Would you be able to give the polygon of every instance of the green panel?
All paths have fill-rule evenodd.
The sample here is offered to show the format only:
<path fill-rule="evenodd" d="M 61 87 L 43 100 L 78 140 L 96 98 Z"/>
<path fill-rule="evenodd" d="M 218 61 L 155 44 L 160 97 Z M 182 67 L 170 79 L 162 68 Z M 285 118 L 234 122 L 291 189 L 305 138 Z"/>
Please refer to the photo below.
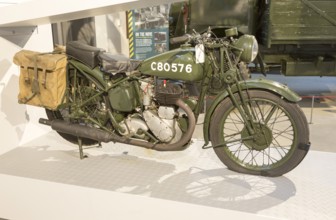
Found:
<path fill-rule="evenodd" d="M 268 18 L 266 18 L 265 36 L 264 40 L 269 47 L 273 44 L 301 44 L 332 43 L 336 43 L 336 1 L 332 0 L 326 0 L 322 1 L 316 0 L 271 0 L 268 9 Z"/>
<path fill-rule="evenodd" d="M 132 111 L 139 105 L 138 100 L 137 94 L 135 86 L 136 86 L 135 82 L 131 82 L 125 81 L 118 86 L 110 90 L 108 94 L 112 108 L 115 110 L 123 112 L 128 112 Z"/>
<path fill-rule="evenodd" d="M 189 3 L 188 25 L 187 32 L 191 33 L 193 29 L 199 32 L 205 31 L 209 26 L 214 27 L 237 27 L 239 32 L 249 34 L 255 34 L 258 15 L 258 5 L 263 0 L 190 0 L 188 1 L 184 1 Z M 170 17 L 171 21 L 170 32 L 173 36 L 180 36 L 185 33 L 183 17 L 185 17 L 181 9 L 182 3 L 173 3 L 171 8 Z M 215 28 L 213 30 L 219 37 L 224 36 L 224 32 L 218 30 L 218 33 Z"/>
<path fill-rule="evenodd" d="M 195 50 L 193 47 L 181 46 L 181 48 L 170 51 L 164 53 L 145 60 L 140 66 L 139 71 L 144 74 L 169 79 L 189 81 L 198 81 L 203 79 L 203 74 L 205 74 L 203 70 L 203 64 L 196 63 L 195 54 Z"/>
<path fill-rule="evenodd" d="M 201 32 L 200 27 L 206 28 L 211 25 L 212 26 L 223 26 L 230 27 L 234 26 L 244 33 L 252 33 L 253 31 L 256 14 L 256 7 L 258 0 L 198 0 L 191 0 L 190 3 L 191 4 L 190 9 L 190 29 L 195 29 Z"/>
<path fill-rule="evenodd" d="M 314 0 L 310 0 L 308 1 L 315 5 L 320 9 L 325 12 L 327 12 L 330 16 L 329 12 L 334 12 L 335 14 L 336 6 L 336 1 L 334 0 L 324 0 L 318 1 Z"/>
<path fill-rule="evenodd" d="M 308 8 L 306 3 L 301 0 L 271 0 L 272 8 L 277 11 L 299 11 L 297 12 L 304 11 L 313 11 L 309 6 Z M 328 12 L 335 12 L 336 1 L 332 0 L 321 0 L 323 1 L 308 0 L 307 2 L 312 4 L 314 5 L 323 11 Z"/>
<path fill-rule="evenodd" d="M 328 26 L 333 27 L 329 21 L 325 19 L 321 18 L 316 18 L 316 16 L 303 16 L 292 11 L 287 11 L 289 12 L 274 12 L 273 15 L 272 19 L 273 25 L 290 25 L 295 26 L 293 25 L 304 26 L 318 27 L 322 26 L 323 27 Z M 336 19 L 336 12 L 332 12 L 327 14 L 331 17 L 332 17 Z M 283 18 L 286 17 L 286 19 Z M 290 24 L 289 22 L 290 19 Z"/>
<path fill-rule="evenodd" d="M 334 27 L 326 27 L 320 28 L 322 27 L 305 27 L 302 25 L 293 26 L 289 25 L 283 25 L 281 26 L 274 26 L 273 29 L 271 37 L 273 41 L 273 43 L 276 43 L 276 40 L 290 40 L 288 41 L 295 40 L 302 43 L 306 41 L 319 41 L 332 40 L 336 40 L 336 28 Z"/>
<path fill-rule="evenodd" d="M 282 73 L 287 76 L 298 76 L 296 75 L 305 76 L 336 76 L 336 62 L 334 61 L 321 62 L 320 64 L 317 64 L 317 62 L 308 62 L 302 61 L 298 62 L 292 61 L 286 61 L 288 62 L 283 61 L 282 64 Z"/>
<path fill-rule="evenodd" d="M 112 108 L 118 111 L 125 112 L 129 112 L 134 110 L 139 104 L 138 100 L 139 100 L 136 90 L 135 86 L 137 86 L 136 82 L 131 82 L 125 81 L 119 85 L 114 88 L 111 88 L 108 93 L 110 101 Z M 77 61 L 73 60 L 68 61 L 79 70 L 87 77 L 94 82 L 95 82 L 98 87 L 103 90 L 108 91 L 108 86 L 104 78 L 104 74 L 100 71 L 99 67 L 92 69 L 85 65 Z"/>

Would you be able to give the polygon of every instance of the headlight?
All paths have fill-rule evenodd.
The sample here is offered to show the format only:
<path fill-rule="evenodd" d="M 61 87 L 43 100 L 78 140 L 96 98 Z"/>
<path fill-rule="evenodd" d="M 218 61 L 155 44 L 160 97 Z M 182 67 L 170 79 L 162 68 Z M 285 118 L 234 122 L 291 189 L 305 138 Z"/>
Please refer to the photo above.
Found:
<path fill-rule="evenodd" d="M 242 50 L 243 51 L 239 51 L 237 50 L 233 51 L 236 56 L 237 56 L 241 53 L 240 59 L 245 62 L 248 63 L 252 62 L 256 57 L 258 53 L 258 43 L 254 36 L 250 35 L 243 35 L 237 40 L 233 43 L 233 47 L 234 46 Z"/>

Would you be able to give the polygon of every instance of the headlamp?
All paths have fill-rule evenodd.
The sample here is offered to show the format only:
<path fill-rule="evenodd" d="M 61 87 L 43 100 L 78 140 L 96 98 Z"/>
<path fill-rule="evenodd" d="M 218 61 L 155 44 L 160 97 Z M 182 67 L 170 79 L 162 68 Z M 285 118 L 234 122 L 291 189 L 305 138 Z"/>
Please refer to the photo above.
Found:
<path fill-rule="evenodd" d="M 240 59 L 245 62 L 248 63 L 252 62 L 256 57 L 258 53 L 258 43 L 254 36 L 250 35 L 242 35 L 241 37 L 234 42 L 233 41 L 233 46 L 241 50 L 240 51 L 236 50 L 233 51 L 233 53 L 237 56 L 241 55 L 240 56 Z"/>

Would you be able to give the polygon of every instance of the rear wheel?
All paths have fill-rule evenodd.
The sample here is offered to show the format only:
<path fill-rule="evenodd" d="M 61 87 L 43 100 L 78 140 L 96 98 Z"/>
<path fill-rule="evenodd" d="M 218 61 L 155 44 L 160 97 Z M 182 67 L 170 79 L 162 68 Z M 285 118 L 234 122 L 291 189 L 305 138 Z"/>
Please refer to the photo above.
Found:
<path fill-rule="evenodd" d="M 69 77 L 69 85 L 68 90 L 69 94 L 68 103 L 65 108 L 60 109 L 56 111 L 46 110 L 46 113 L 49 120 L 62 120 L 83 125 L 92 126 L 96 126 L 86 118 L 91 118 L 98 122 L 102 122 L 104 117 L 105 113 L 101 113 L 102 105 L 104 105 L 101 97 L 96 98 L 89 101 L 88 100 L 96 94 L 99 93 L 98 92 L 95 86 L 89 82 L 89 80 L 81 74 L 77 72 L 77 78 L 74 73 L 70 72 Z M 70 142 L 76 144 L 78 143 L 78 138 L 72 135 L 58 132 L 61 137 Z M 86 138 L 82 138 L 82 144 L 86 146 L 98 144 L 96 140 Z M 83 106 L 82 104 L 86 102 Z"/>
<path fill-rule="evenodd" d="M 216 146 L 224 144 L 224 147 L 214 148 L 215 152 L 220 159 L 229 169 L 243 173 L 267 176 L 279 176 L 295 168 L 304 158 L 309 148 L 309 133 L 307 121 L 303 113 L 297 104 L 289 102 L 274 94 L 264 91 L 249 91 L 249 100 L 247 105 L 252 114 L 253 120 L 252 125 L 254 129 L 254 134 L 250 134 L 249 130 L 243 120 L 238 110 L 232 103 L 230 99 L 226 99 L 219 104 L 215 111 L 211 122 L 210 133 L 212 144 Z"/>
<path fill-rule="evenodd" d="M 46 109 L 46 113 L 49 120 L 57 120 L 55 119 L 62 120 L 66 120 L 68 119 L 64 119 L 63 115 L 66 114 L 65 111 L 66 110 L 53 111 Z M 74 144 L 77 144 L 78 142 L 78 137 L 68 134 L 62 133 L 57 131 L 57 132 L 61 137 L 70 142 Z M 98 142 L 94 140 L 86 138 L 82 138 L 82 145 L 84 146 L 88 146 L 98 144 Z"/>

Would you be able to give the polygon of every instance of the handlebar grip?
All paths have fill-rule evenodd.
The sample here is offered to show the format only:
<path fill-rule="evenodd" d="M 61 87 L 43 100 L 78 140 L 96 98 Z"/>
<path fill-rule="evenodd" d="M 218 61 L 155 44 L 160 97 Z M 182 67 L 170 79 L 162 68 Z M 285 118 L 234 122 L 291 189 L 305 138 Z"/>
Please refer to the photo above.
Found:
<path fill-rule="evenodd" d="M 183 35 L 183 36 L 171 38 L 170 41 L 171 44 L 185 43 L 186 42 L 189 40 L 189 36 L 187 35 Z"/>

